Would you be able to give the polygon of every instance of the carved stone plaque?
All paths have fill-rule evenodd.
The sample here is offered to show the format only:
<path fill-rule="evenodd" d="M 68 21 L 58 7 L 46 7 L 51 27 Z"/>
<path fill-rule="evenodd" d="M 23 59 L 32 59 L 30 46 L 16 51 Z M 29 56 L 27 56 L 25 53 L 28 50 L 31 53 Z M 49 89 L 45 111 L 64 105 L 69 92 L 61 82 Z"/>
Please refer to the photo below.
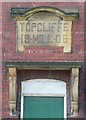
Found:
<path fill-rule="evenodd" d="M 57 8 L 49 7 L 45 7 L 41 6 L 43 7 L 38 7 L 30 9 L 28 8 L 21 8 L 21 10 L 18 8 L 13 8 L 11 12 L 11 15 L 13 19 L 17 21 L 17 27 L 16 31 L 17 37 L 17 51 L 20 52 L 24 52 L 26 47 L 30 48 L 33 47 L 55 47 L 55 48 L 59 46 L 63 47 L 63 51 L 64 53 L 68 53 L 71 52 L 71 37 L 72 25 L 72 21 L 79 17 L 77 13 L 69 13 L 63 10 Z"/>
<path fill-rule="evenodd" d="M 18 51 L 24 51 L 24 47 L 29 47 L 34 46 L 38 47 L 39 46 L 46 47 L 44 46 L 48 47 L 53 46 L 57 47 L 60 46 L 64 47 L 64 52 L 71 52 L 71 29 L 72 21 L 62 21 L 64 20 L 50 21 L 47 20 L 43 21 L 34 21 L 36 20 L 31 21 L 27 20 L 28 21 L 17 21 L 17 35 L 18 47 Z"/>

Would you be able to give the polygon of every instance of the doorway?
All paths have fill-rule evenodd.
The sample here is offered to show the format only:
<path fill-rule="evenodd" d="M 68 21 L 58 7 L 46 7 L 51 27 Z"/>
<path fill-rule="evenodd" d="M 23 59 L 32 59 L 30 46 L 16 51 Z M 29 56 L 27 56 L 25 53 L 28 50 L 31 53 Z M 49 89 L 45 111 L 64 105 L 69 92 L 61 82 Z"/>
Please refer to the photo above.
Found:
<path fill-rule="evenodd" d="M 30 80 L 24 81 L 22 83 L 21 100 L 21 118 L 66 118 L 66 83 L 62 81 L 58 80 L 48 79 L 32 79 L 34 80 Z"/>

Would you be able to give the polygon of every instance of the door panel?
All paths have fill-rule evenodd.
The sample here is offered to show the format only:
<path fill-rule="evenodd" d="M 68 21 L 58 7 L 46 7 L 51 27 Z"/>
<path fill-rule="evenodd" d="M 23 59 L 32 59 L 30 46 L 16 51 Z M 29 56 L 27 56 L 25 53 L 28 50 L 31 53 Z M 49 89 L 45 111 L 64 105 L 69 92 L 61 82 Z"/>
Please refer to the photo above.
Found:
<path fill-rule="evenodd" d="M 49 97 L 45 96 L 47 97 L 41 96 L 25 96 L 24 99 L 24 104 L 23 109 L 24 107 L 23 112 L 24 110 L 23 114 L 23 118 L 64 118 L 64 98 L 62 97 Z"/>

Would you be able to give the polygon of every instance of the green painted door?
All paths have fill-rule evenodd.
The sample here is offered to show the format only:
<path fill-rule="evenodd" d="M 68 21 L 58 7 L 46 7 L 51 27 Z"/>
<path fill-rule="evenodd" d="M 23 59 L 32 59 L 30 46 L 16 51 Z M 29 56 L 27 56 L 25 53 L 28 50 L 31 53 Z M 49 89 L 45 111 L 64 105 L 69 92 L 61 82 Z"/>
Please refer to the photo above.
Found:
<path fill-rule="evenodd" d="M 23 118 L 64 118 L 64 98 L 62 97 L 46 97 L 42 96 L 44 97 L 34 96 L 25 96 L 24 99 L 24 104 L 23 108 L 24 106 L 23 113 Z"/>

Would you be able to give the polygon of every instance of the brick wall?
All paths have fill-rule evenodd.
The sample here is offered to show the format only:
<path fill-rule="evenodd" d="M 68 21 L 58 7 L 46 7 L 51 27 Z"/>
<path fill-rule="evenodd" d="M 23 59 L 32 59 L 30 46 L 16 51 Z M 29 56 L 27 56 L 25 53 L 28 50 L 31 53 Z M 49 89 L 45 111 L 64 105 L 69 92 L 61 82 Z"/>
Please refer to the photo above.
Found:
<path fill-rule="evenodd" d="M 81 62 L 84 64 L 84 24 L 84 3 L 79 2 L 75 3 L 53 3 L 54 2 L 48 3 L 41 3 L 43 2 L 37 3 L 18 3 L 12 2 L 14 3 L 9 2 L 7 3 L 3 3 L 2 10 L 2 32 L 3 30 L 2 36 L 3 40 L 2 42 L 3 58 L 2 56 L 3 62 L 3 102 L 3 118 L 8 118 L 9 116 L 9 84 L 8 75 L 8 71 L 7 67 L 4 66 L 4 63 L 8 61 L 9 62 L 49 62 Z M 41 50 L 44 50 L 44 48 L 32 48 L 32 50 L 34 50 L 39 51 L 35 53 L 29 53 L 27 48 L 24 53 L 17 53 L 16 50 L 16 21 L 12 20 L 10 14 L 10 9 L 13 7 L 31 7 L 35 6 L 52 6 L 60 8 L 64 8 L 69 7 L 67 8 L 74 7 L 78 7 L 79 9 L 79 20 L 75 20 L 77 21 L 73 22 L 72 35 L 72 53 L 64 54 L 63 52 L 63 48 L 60 47 L 56 48 L 51 48 L 53 49 L 58 51 L 58 53 L 52 53 L 48 54 L 44 52 L 41 54 L 39 54 L 40 49 Z M 79 86 L 79 117 L 83 117 L 84 115 L 84 66 L 83 64 L 80 71 Z M 38 71 L 20 70 L 22 71 L 18 71 L 18 79 L 17 81 L 19 85 L 22 78 L 23 80 L 32 78 L 27 74 L 33 74 L 30 72 L 34 72 L 33 78 L 38 78 L 37 77 L 38 72 L 40 76 L 38 77 L 43 77 L 44 74 L 45 79 L 47 77 L 44 73 L 43 75 L 43 71 Z M 49 75 L 51 79 L 52 77 L 50 76 L 54 76 L 54 78 L 63 80 L 67 81 L 67 82 L 69 86 L 70 80 L 69 82 L 70 71 L 56 71 L 56 73 L 51 74 L 50 75 L 51 71 L 47 71 L 48 75 Z M 18 104 L 17 109 L 18 111 L 20 108 L 19 103 L 16 104 Z M 70 107 L 69 102 L 68 104 L 68 113 L 70 109 Z M 50 48 L 46 48 L 46 50 L 49 50 Z M 17 113 L 19 117 L 19 110 Z M 69 87 L 68 90 L 70 89 Z M 22 77 L 21 75 L 22 73 Z"/>
<path fill-rule="evenodd" d="M 2 117 L 2 24 L 0 24 L 0 120 Z M 0 1 L 0 23 L 2 23 L 2 3 Z"/>
<path fill-rule="evenodd" d="M 85 60 L 84 67 L 84 95 L 85 93 L 84 97 L 84 101 L 86 101 L 86 16 L 86 12 L 84 14 L 84 62 Z M 86 102 L 85 103 L 84 107 L 85 109 L 85 119 L 86 117 Z M 84 10 L 85 12 L 86 10 L 86 2 L 84 4 Z"/>

